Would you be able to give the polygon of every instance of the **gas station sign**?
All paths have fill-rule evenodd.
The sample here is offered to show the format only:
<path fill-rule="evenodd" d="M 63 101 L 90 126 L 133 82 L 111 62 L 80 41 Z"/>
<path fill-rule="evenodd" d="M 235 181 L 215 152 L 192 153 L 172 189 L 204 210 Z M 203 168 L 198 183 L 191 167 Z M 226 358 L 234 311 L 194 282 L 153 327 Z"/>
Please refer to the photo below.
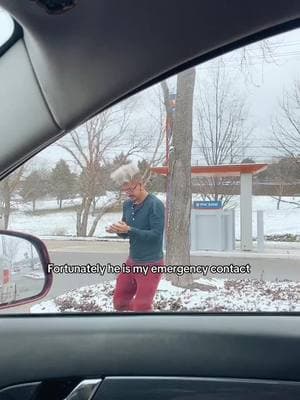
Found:
<path fill-rule="evenodd" d="M 221 209 L 222 207 L 222 203 L 219 199 L 218 201 L 193 201 L 193 208 L 196 209 Z"/>

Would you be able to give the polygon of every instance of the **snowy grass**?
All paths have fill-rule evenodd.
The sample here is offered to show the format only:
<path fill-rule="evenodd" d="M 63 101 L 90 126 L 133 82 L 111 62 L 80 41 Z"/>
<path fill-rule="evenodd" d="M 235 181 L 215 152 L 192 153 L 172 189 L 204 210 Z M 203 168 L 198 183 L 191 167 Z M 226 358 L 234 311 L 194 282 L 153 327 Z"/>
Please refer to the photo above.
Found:
<path fill-rule="evenodd" d="M 42 200 L 37 200 L 35 205 L 36 211 L 41 210 L 57 210 L 59 205 L 56 199 L 46 199 Z M 18 198 L 14 207 L 19 211 L 32 212 L 32 202 L 25 202 L 21 200 L 23 199 Z M 96 201 L 97 207 L 101 207 L 103 205 L 108 201 L 115 199 L 116 195 L 114 192 L 106 192 L 105 196 L 96 197 Z M 75 197 L 77 198 L 63 200 L 62 207 L 65 208 L 73 207 L 78 205 L 82 202 L 80 197 Z"/>
<path fill-rule="evenodd" d="M 64 212 L 60 212 L 35 216 L 31 215 L 31 216 L 21 212 L 16 212 L 12 214 L 9 226 L 9 229 L 29 233 L 40 237 L 51 236 L 76 236 L 76 212 L 66 211 Z M 95 232 L 95 236 L 117 236 L 115 235 L 109 235 L 105 230 L 105 226 L 120 219 L 122 214 L 118 213 L 106 213 L 101 219 Z M 94 217 L 89 218 L 88 228 L 91 227 Z"/>
<path fill-rule="evenodd" d="M 154 312 L 168 311 L 181 312 L 187 311 L 198 312 L 260 312 L 267 311 L 276 312 L 283 311 L 287 312 L 300 311 L 300 282 L 288 281 L 288 280 L 273 282 L 252 279 L 230 280 L 202 278 L 194 282 L 194 289 L 183 289 L 172 285 L 169 281 L 162 278 L 154 300 Z M 56 313 L 89 312 L 114 312 L 112 301 L 116 281 L 96 285 L 88 286 L 72 290 L 52 300 L 45 301 L 31 307 L 31 313 Z"/>

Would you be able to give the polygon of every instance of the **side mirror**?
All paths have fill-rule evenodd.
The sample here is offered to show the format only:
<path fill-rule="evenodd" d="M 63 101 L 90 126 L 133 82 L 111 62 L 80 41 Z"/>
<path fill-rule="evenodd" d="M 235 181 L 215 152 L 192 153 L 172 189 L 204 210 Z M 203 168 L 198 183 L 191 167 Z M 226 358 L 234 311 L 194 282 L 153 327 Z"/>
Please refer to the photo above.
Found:
<path fill-rule="evenodd" d="M 48 272 L 48 265 L 50 261 L 47 249 L 43 242 L 34 236 L 18 232 L 0 230 L 0 310 L 5 308 L 12 307 L 38 300 L 45 296 L 49 291 L 51 287 L 53 278 L 52 273 Z"/>

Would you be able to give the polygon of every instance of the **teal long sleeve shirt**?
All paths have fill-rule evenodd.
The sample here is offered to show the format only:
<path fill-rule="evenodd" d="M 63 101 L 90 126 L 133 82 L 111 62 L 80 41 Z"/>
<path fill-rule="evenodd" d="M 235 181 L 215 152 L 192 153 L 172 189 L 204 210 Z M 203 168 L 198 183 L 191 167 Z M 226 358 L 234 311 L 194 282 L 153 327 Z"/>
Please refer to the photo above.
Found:
<path fill-rule="evenodd" d="M 163 258 L 163 237 L 165 218 L 164 203 L 153 194 L 148 194 L 142 205 L 134 206 L 133 201 L 131 200 L 126 200 L 123 205 L 123 213 L 122 220 L 131 227 L 130 231 L 125 234 L 119 234 L 120 237 L 129 238 L 130 246 L 129 257 L 135 261 L 142 262 L 157 262 Z"/>

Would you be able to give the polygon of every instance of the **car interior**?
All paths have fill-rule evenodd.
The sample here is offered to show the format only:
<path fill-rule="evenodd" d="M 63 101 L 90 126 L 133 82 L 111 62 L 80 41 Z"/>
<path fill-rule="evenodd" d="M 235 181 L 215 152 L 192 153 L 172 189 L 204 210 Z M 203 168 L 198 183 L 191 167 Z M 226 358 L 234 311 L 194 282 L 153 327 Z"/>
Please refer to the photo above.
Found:
<path fill-rule="evenodd" d="M 232 0 L 149 1 L 93 0 L 0 0 L 0 6 L 14 19 L 14 30 L 11 37 L 0 48 L 0 178 L 4 179 L 28 160 L 92 117 L 150 86 L 189 68 L 246 45 L 300 27 L 300 2 L 296 0 L 254 0 L 247 2 Z M 10 313 L 0 314 L 0 400 L 48 400 L 187 399 L 298 399 L 300 395 L 300 321 L 298 312 L 224 313 L 191 313 L 187 312 L 137 313 L 124 314 L 120 313 L 24 314 Z M 46 249 L 39 240 L 16 232 L 16 236 L 30 242 L 35 248 L 45 271 L 50 260 Z M 52 276 L 46 272 L 47 278 L 41 292 L 42 297 L 50 290 Z M 33 293 L 28 295 L 33 300 L 41 297 Z"/>

